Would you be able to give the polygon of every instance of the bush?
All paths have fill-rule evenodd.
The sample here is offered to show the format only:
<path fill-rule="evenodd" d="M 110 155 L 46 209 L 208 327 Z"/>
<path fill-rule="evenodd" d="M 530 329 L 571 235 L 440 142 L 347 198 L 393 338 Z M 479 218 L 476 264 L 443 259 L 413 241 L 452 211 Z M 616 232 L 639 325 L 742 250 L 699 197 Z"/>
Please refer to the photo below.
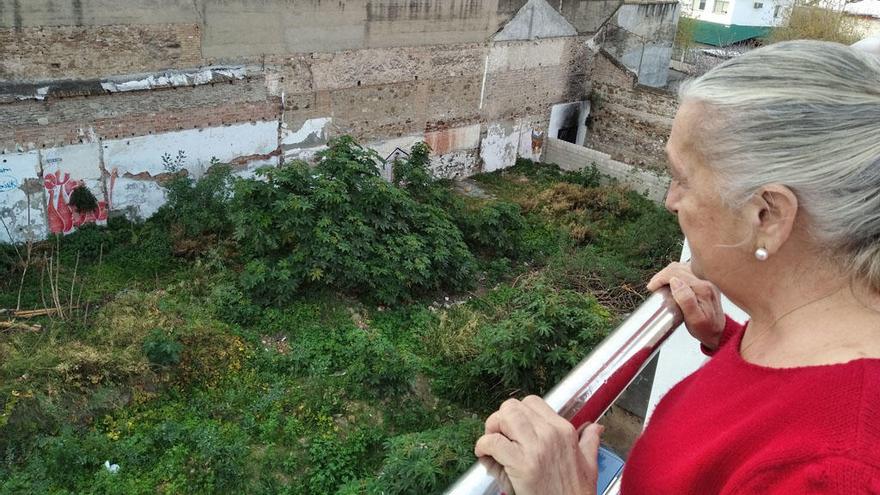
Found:
<path fill-rule="evenodd" d="M 861 31 L 858 18 L 850 15 L 844 11 L 845 1 L 829 2 L 819 6 L 814 2 L 805 0 L 797 0 L 791 5 L 785 8 L 783 15 L 784 21 L 777 27 L 773 27 L 766 41 L 773 43 L 792 40 L 807 39 L 835 42 L 848 45 L 860 40 L 864 34 Z"/>
<path fill-rule="evenodd" d="M 228 165 L 212 160 L 210 167 L 204 175 L 198 180 L 189 177 L 185 170 L 179 170 L 177 165 L 165 163 L 171 176 L 163 181 L 162 185 L 166 193 L 166 201 L 153 218 L 167 226 L 173 238 L 176 254 L 190 255 L 199 253 L 204 250 L 204 246 L 213 244 L 216 240 L 228 237 L 232 231 L 229 212 L 233 188 L 232 168 Z"/>
<path fill-rule="evenodd" d="M 145 354 L 151 363 L 162 366 L 174 365 L 179 363 L 183 349 L 182 344 L 161 329 L 156 328 L 146 338 L 143 346 Z"/>
<path fill-rule="evenodd" d="M 501 256 L 513 259 L 520 259 L 525 258 L 532 254 L 526 248 L 524 241 L 524 234 L 528 226 L 519 206 L 513 203 L 499 201 L 489 203 L 475 210 L 465 208 L 457 215 L 456 222 L 461 230 L 468 245 L 473 249 L 492 256 Z"/>
<path fill-rule="evenodd" d="M 441 349 L 450 353 L 441 357 L 441 378 L 437 384 L 440 393 L 480 408 L 493 404 L 512 394 L 543 394 L 585 356 L 604 338 L 611 322 L 611 314 L 591 297 L 574 291 L 555 289 L 543 275 L 533 275 L 516 287 L 500 287 L 473 304 L 486 307 L 481 315 L 467 314 L 467 306 L 450 309 L 452 313 L 464 311 L 464 315 L 441 316 L 437 332 L 448 333 L 448 337 L 437 335 L 430 338 L 446 344 Z M 471 346 L 460 344 L 461 337 L 473 336 Z"/>
<path fill-rule="evenodd" d="M 409 299 L 418 294 L 442 288 L 457 290 L 471 286 L 475 263 L 449 215 L 438 207 L 417 202 L 407 191 L 388 183 L 379 176 L 377 153 L 357 145 L 349 136 L 331 142 L 313 171 L 303 162 L 295 162 L 279 169 L 264 169 L 259 172 L 265 180 L 245 180 L 237 182 L 233 212 L 235 235 L 246 263 L 242 279 L 243 286 L 262 301 L 284 300 L 305 286 L 311 285 L 327 287 L 366 296 L 386 304 Z"/>
<path fill-rule="evenodd" d="M 98 209 L 98 200 L 88 187 L 84 185 L 80 185 L 71 192 L 69 199 L 69 204 L 75 208 L 80 214 L 84 214 L 94 212 Z"/>
<path fill-rule="evenodd" d="M 482 422 L 475 419 L 466 419 L 455 424 L 421 432 L 401 435 L 389 439 L 385 446 L 387 453 L 377 479 L 371 482 L 361 483 L 368 493 L 403 494 L 422 493 L 439 493 L 467 469 L 476 459 L 473 455 L 473 445 L 482 432 Z"/>

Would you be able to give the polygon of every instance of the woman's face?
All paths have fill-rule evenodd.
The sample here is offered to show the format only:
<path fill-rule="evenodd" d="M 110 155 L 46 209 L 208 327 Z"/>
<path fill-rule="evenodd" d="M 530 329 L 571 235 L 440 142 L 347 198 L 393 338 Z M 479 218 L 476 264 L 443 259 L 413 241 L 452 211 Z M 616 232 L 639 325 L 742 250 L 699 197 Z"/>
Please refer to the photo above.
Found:
<path fill-rule="evenodd" d="M 706 107 L 698 103 L 685 102 L 680 108 L 674 120 L 672 131 L 666 147 L 670 165 L 669 169 L 672 179 L 665 202 L 666 208 L 677 216 L 681 228 L 689 242 L 692 254 L 691 267 L 696 275 L 718 284 L 738 269 L 742 269 L 748 258 L 743 257 L 755 248 L 749 244 L 750 235 L 742 215 L 726 207 L 721 200 L 716 178 L 697 145 L 702 133 L 696 131 L 702 127 L 702 120 L 707 112 Z"/>

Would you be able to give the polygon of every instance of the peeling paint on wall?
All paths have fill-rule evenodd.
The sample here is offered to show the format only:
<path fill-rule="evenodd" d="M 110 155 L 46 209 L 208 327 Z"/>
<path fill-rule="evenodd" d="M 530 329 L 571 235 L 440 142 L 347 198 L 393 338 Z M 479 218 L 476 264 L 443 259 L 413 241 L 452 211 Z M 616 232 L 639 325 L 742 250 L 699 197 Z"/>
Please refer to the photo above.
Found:
<path fill-rule="evenodd" d="M 273 121 L 269 122 L 246 123 L 227 126 L 188 130 L 114 140 L 104 140 L 104 157 L 106 169 L 118 168 L 121 176 L 137 176 L 148 179 L 153 178 L 167 171 L 163 162 L 163 154 L 175 160 L 178 152 L 183 151 L 184 157 L 178 165 L 196 177 L 200 177 L 214 158 L 225 163 L 231 162 L 242 156 L 270 154 L 276 150 L 278 141 L 278 123 Z"/>
<path fill-rule="evenodd" d="M 518 156 L 535 161 L 539 161 L 542 155 L 544 143 L 544 132 L 534 128 L 530 125 L 523 124 L 519 128 L 519 135 Z"/>
<path fill-rule="evenodd" d="M 441 155 L 432 155 L 429 167 L 432 175 L 437 178 L 454 179 L 461 179 L 479 173 L 479 164 L 480 166 L 479 151 L 476 149 L 467 149 L 448 153 Z"/>
<path fill-rule="evenodd" d="M 46 84 L 21 83 L 15 84 L 4 84 L 0 89 L 0 93 L 5 99 L 26 100 L 43 100 L 48 96 L 58 97 L 69 96 L 88 96 L 106 93 L 114 93 L 168 88 L 187 87 L 245 79 L 251 73 L 255 75 L 262 73 L 256 68 L 252 69 L 244 66 L 222 67 L 210 67 L 194 70 L 171 70 L 149 74 L 140 74 L 132 76 L 120 76 L 97 80 L 61 80 Z"/>
<path fill-rule="evenodd" d="M 281 143 L 285 150 L 293 148 L 312 148 L 320 146 L 327 143 L 328 137 L 327 128 L 332 121 L 330 117 L 307 119 L 297 131 L 291 131 L 287 129 L 286 124 L 282 124 L 281 137 Z"/>
<path fill-rule="evenodd" d="M 0 242 L 21 242 L 41 239 L 46 236 L 46 228 L 44 204 L 44 190 L 39 178 L 40 168 L 40 158 L 37 151 L 7 154 L 0 155 L 0 212 L 2 223 L 0 227 Z"/>
<path fill-rule="evenodd" d="M 438 131 L 425 133 L 424 138 L 425 142 L 431 147 L 433 154 L 442 155 L 455 151 L 474 149 L 478 147 L 480 140 L 481 124 L 475 124 L 469 126 L 449 129 Z"/>
<path fill-rule="evenodd" d="M 276 164 L 272 157 L 278 146 L 278 122 L 257 122 L 210 128 L 189 130 L 115 140 L 103 141 L 105 168 L 118 170 L 119 176 L 112 208 L 125 210 L 128 215 L 143 218 L 151 216 L 165 201 L 164 192 L 155 179 L 170 171 L 166 169 L 166 160 L 196 178 L 204 174 L 214 158 L 224 163 L 237 163 L 238 172 L 247 175 L 262 166 Z"/>
<path fill-rule="evenodd" d="M 509 167 L 515 164 L 520 136 L 518 127 L 510 123 L 494 123 L 488 126 L 486 137 L 481 141 L 480 154 L 483 164 L 483 172 L 490 172 Z"/>

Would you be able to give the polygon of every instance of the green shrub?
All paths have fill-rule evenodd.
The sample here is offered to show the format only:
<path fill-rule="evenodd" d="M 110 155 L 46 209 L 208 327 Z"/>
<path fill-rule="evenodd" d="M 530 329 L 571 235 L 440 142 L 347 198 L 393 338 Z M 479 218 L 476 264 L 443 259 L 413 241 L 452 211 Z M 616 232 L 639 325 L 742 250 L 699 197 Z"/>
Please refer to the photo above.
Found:
<path fill-rule="evenodd" d="M 98 209 L 98 200 L 88 187 L 84 185 L 80 185 L 71 192 L 69 199 L 69 204 L 75 208 L 80 214 L 84 214 L 94 212 Z"/>
<path fill-rule="evenodd" d="M 511 394 L 543 394 L 604 338 L 611 322 L 611 314 L 592 297 L 574 291 L 555 289 L 543 275 L 532 275 L 515 287 L 499 287 L 471 304 L 482 309 L 482 315 L 469 311 L 466 306 L 448 310 L 452 313 L 465 313 L 449 317 L 444 327 L 442 314 L 437 330 L 450 336 L 435 335 L 432 339 L 446 344 L 439 348 L 449 353 L 440 359 L 441 375 L 436 384 L 440 393 L 482 409 L 489 405 L 495 405 Z M 460 344 L 462 337 L 472 341 L 470 345 Z"/>
<path fill-rule="evenodd" d="M 467 419 L 454 424 L 420 432 L 395 436 L 386 442 L 385 447 L 387 453 L 376 479 L 359 481 L 348 485 L 336 493 L 382 493 L 390 495 L 420 493 L 439 493 L 450 484 L 477 459 L 473 456 L 473 445 L 482 432 L 482 422 L 475 419 Z"/>
<path fill-rule="evenodd" d="M 162 366 L 174 365 L 179 363 L 183 349 L 183 345 L 162 329 L 156 328 L 146 338 L 143 346 L 145 354 L 151 363 Z"/>
<path fill-rule="evenodd" d="M 178 169 L 178 165 L 165 163 L 170 176 L 161 183 L 166 193 L 166 201 L 153 218 L 167 226 L 174 240 L 176 254 L 187 255 L 199 253 L 219 239 L 227 238 L 232 232 L 229 213 L 234 181 L 231 166 L 212 160 L 210 167 L 200 179 L 196 180 L 187 175 L 186 171 Z"/>
<path fill-rule="evenodd" d="M 260 307 L 252 302 L 250 298 L 233 282 L 222 281 L 212 285 L 208 299 L 208 306 L 213 309 L 214 314 L 222 320 L 241 325 L 250 325 L 258 321 L 262 312 Z"/>
<path fill-rule="evenodd" d="M 363 295 L 387 303 L 405 300 L 423 292 L 444 288 L 456 290 L 468 287 L 472 282 L 475 262 L 447 213 L 435 206 L 419 203 L 405 190 L 388 183 L 380 177 L 376 153 L 358 145 L 349 137 L 333 140 L 313 171 L 302 161 L 277 169 L 264 169 L 259 172 L 266 180 L 245 180 L 237 182 L 233 212 L 235 234 L 245 261 L 242 283 L 259 301 L 285 300 L 306 285 L 322 286 Z"/>
<path fill-rule="evenodd" d="M 533 253 L 528 252 L 524 243 L 524 233 L 528 226 L 526 221 L 521 212 L 519 205 L 510 202 L 498 201 L 489 203 L 475 210 L 465 209 L 458 216 L 456 220 L 469 246 L 478 251 L 495 256 L 501 256 L 516 259 L 526 258 Z"/>

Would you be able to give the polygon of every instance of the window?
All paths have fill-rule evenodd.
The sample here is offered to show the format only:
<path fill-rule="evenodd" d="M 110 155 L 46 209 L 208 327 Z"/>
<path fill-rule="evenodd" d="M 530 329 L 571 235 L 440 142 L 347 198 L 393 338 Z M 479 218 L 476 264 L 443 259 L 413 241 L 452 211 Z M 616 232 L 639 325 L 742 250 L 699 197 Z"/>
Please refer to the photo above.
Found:
<path fill-rule="evenodd" d="M 753 5 L 753 6 L 755 9 L 759 9 L 763 8 L 763 3 L 761 2 L 755 2 Z"/>
<path fill-rule="evenodd" d="M 781 10 L 781 6 L 777 5 L 774 9 L 774 18 L 778 18 L 780 14 Z"/>
<path fill-rule="evenodd" d="M 720 13 L 724 14 L 728 13 L 729 0 L 716 0 L 715 3 L 713 13 Z"/>
<path fill-rule="evenodd" d="M 706 4 L 706 0 L 694 0 L 693 4 L 693 8 L 697 10 L 705 10 Z"/>

